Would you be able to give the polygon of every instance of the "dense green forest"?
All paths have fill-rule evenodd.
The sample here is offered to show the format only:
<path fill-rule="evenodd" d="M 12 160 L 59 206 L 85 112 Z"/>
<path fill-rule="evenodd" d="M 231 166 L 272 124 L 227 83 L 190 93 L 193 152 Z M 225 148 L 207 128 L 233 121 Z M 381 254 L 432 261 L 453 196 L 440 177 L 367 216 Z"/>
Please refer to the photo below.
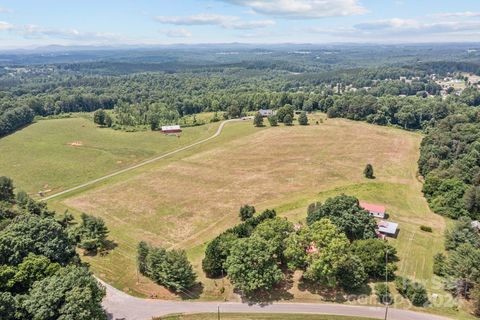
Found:
<path fill-rule="evenodd" d="M 26 193 L 20 191 L 15 193 L 13 181 L 6 177 L 0 177 L 0 319 L 5 320 L 57 319 L 74 319 L 94 320 L 108 319 L 100 304 L 106 293 L 87 268 L 89 266 L 81 262 L 75 250 L 76 244 L 80 247 L 88 243 L 86 250 L 96 251 L 106 239 L 107 231 L 102 221 L 92 217 L 84 216 L 81 225 L 76 225 L 69 214 L 57 215 L 46 207 L 45 203 L 34 202 Z"/>
<path fill-rule="evenodd" d="M 268 123 L 291 122 L 294 110 L 324 112 L 331 118 L 337 117 L 424 132 L 419 163 L 419 173 L 425 180 L 423 191 L 433 211 L 459 221 L 447 234 L 448 256 L 436 256 L 436 273 L 445 277 L 447 288 L 456 294 L 480 299 L 480 288 L 477 267 L 480 262 L 478 232 L 471 227 L 471 220 L 480 219 L 480 93 L 477 83 L 468 83 L 465 73 L 480 75 L 480 52 L 469 52 L 467 45 L 409 46 L 367 46 L 295 47 L 275 46 L 259 48 L 239 47 L 175 48 L 143 50 L 84 50 L 64 55 L 53 52 L 48 55 L 9 53 L 0 56 L 0 137 L 10 134 L 41 117 L 60 116 L 74 112 L 96 112 L 96 123 L 120 130 L 157 128 L 161 125 L 177 123 L 182 117 L 203 112 L 215 112 L 215 117 L 234 118 L 262 109 L 276 109 L 279 113 Z M 340 197 L 309 206 L 307 224 L 300 231 L 268 210 L 254 217 L 252 208 L 244 208 L 241 215 L 244 222 L 224 232 L 207 245 L 203 268 L 209 277 L 228 275 L 237 289 L 247 294 L 260 290 L 267 290 L 284 280 L 283 269 L 306 271 L 306 279 L 349 290 L 361 288 L 367 280 L 395 274 L 394 265 L 382 266 L 385 249 L 395 258 L 394 249 L 375 238 L 374 225 L 359 207 L 357 199 Z M 102 221 L 85 215 L 79 225 L 73 225 L 70 216 L 56 219 L 48 209 L 19 193 L 15 195 L 10 180 L 2 178 L 0 192 L 0 300 L 1 319 L 15 313 L 14 319 L 32 319 L 39 303 L 48 306 L 59 301 L 66 301 L 66 312 L 76 313 L 81 307 L 88 319 L 104 319 L 99 303 L 104 294 L 75 253 L 75 246 L 92 254 L 108 251 L 107 229 Z M 183 251 L 167 251 L 142 242 L 139 246 L 139 267 L 144 275 L 176 291 L 195 286 L 195 277 Z M 426 305 L 425 289 L 407 279 L 399 279 L 396 287 L 416 305 Z M 313 243 L 331 255 L 306 255 L 306 249 Z M 463 89 L 442 87 L 438 79 L 456 79 Z M 77 296 L 65 298 L 72 284 L 83 289 Z M 161 261 L 168 261 L 183 268 L 180 274 Z M 56 295 L 41 295 L 46 289 L 58 287 Z M 459 263 L 469 266 L 460 273 Z M 263 268 L 251 269 L 254 262 Z M 27 274 L 33 266 L 38 272 Z M 339 274 L 351 276 L 346 281 Z M 409 287 L 419 290 L 413 295 Z M 346 224 L 360 228 L 345 228 Z"/>
<path fill-rule="evenodd" d="M 95 60 L 75 63 L 71 61 L 54 64 L 40 63 L 28 55 L 12 55 L 4 58 L 17 62 L 27 60 L 27 65 L 5 65 L 0 76 L 0 136 L 4 136 L 34 121 L 35 117 L 56 116 L 73 112 L 90 112 L 102 109 L 100 124 L 117 129 L 148 128 L 155 129 L 162 125 L 178 123 L 183 116 L 204 112 L 215 112 L 214 122 L 222 115 L 226 118 L 234 118 L 259 109 L 281 109 L 286 106 L 307 112 L 318 110 L 326 113 L 330 117 L 340 117 L 383 125 L 397 126 L 409 130 L 422 130 L 427 134 L 422 144 L 419 171 L 425 178 L 425 194 L 435 212 L 456 218 L 467 215 L 475 219 L 480 211 L 480 176 L 478 120 L 476 109 L 480 104 L 480 92 L 476 85 L 467 85 L 463 91 L 445 90 L 434 79 L 448 76 L 464 82 L 463 72 L 479 73 L 480 69 L 476 54 L 468 54 L 460 47 L 439 46 L 433 56 L 430 49 L 421 46 L 374 48 L 366 47 L 308 48 L 310 54 L 295 54 L 281 46 L 261 49 L 239 48 L 237 54 L 221 55 L 227 48 L 215 47 L 192 51 L 184 49 L 166 50 L 159 56 L 156 51 L 118 51 L 116 57 L 107 62 L 101 60 L 109 51 L 98 52 Z M 379 59 L 373 66 L 368 58 L 374 49 Z M 82 50 L 77 58 L 94 54 Z M 419 55 L 428 56 L 430 60 L 417 61 Z"/>

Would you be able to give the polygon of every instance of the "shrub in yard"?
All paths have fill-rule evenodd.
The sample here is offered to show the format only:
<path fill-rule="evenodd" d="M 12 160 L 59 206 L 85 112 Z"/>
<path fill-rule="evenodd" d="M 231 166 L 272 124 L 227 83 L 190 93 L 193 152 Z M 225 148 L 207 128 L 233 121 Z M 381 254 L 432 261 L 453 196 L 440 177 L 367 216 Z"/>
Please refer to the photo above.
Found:
<path fill-rule="evenodd" d="M 431 232 L 429 233 L 433 232 L 432 228 L 428 226 L 422 225 L 420 227 L 421 230 L 427 232 Z"/>
<path fill-rule="evenodd" d="M 384 283 L 379 283 L 375 284 L 375 293 L 377 296 L 379 302 L 383 304 L 390 304 L 392 303 L 392 299 L 390 291 L 388 286 Z"/>

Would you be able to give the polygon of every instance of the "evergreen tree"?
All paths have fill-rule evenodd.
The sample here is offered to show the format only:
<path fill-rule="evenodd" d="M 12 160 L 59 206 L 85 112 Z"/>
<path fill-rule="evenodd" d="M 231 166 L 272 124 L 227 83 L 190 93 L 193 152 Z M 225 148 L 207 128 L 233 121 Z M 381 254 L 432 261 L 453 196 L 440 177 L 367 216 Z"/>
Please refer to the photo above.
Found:
<path fill-rule="evenodd" d="M 15 199 L 13 181 L 9 178 L 5 176 L 1 176 L 0 179 L 0 201 L 9 202 L 9 203 L 13 203 Z"/>
<path fill-rule="evenodd" d="M 262 127 L 264 126 L 263 121 L 263 116 L 259 113 L 261 112 L 257 112 L 254 117 L 254 126 L 257 127 Z"/>
<path fill-rule="evenodd" d="M 302 125 L 308 125 L 308 118 L 306 112 L 302 112 L 299 117 L 298 120 L 299 124 Z"/>
<path fill-rule="evenodd" d="M 278 123 L 277 116 L 275 115 L 271 115 L 273 116 L 269 116 L 268 119 L 270 126 L 272 126 L 273 127 L 278 125 Z"/>
<path fill-rule="evenodd" d="M 256 211 L 254 206 L 246 205 L 245 205 L 240 208 L 240 210 L 239 215 L 242 221 L 245 221 L 251 218 L 252 218 Z"/>
<path fill-rule="evenodd" d="M 106 118 L 106 112 L 102 109 L 98 109 L 100 110 L 95 111 L 93 116 L 94 122 L 95 123 L 102 126 L 106 124 L 105 122 Z"/>
<path fill-rule="evenodd" d="M 291 126 L 293 123 L 293 119 L 291 115 L 290 114 L 286 114 L 283 120 L 283 121 L 286 126 Z"/>
<path fill-rule="evenodd" d="M 374 178 L 374 173 L 373 166 L 371 164 L 367 164 L 364 170 L 364 176 L 368 179 L 374 179 L 375 177 Z"/>

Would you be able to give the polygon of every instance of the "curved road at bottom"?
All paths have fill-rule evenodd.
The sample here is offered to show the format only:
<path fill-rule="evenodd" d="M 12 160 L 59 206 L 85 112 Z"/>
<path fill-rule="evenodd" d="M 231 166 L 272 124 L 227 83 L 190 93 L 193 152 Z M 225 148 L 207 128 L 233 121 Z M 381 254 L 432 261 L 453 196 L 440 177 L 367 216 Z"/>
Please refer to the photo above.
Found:
<path fill-rule="evenodd" d="M 164 316 L 170 314 L 193 313 L 217 313 L 217 307 L 221 313 L 263 313 L 304 314 L 326 314 L 333 315 L 365 317 L 379 319 L 384 319 L 385 312 L 385 308 L 380 307 L 354 306 L 335 304 L 309 303 L 275 303 L 264 305 L 252 304 L 236 302 L 191 302 L 144 299 L 133 297 L 101 281 L 100 281 L 106 288 L 107 294 L 103 301 L 103 306 L 111 320 L 150 320 L 154 317 Z M 447 320 L 448 318 L 417 312 L 390 308 L 388 312 L 388 320 Z"/>

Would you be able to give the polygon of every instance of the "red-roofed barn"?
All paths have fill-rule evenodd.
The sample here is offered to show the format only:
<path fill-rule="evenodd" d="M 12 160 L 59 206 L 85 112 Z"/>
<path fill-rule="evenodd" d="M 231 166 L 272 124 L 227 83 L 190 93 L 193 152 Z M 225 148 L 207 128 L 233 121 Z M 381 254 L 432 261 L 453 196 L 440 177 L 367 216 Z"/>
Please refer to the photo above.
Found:
<path fill-rule="evenodd" d="M 360 201 L 359 204 L 359 206 L 363 209 L 367 211 L 374 217 L 384 219 L 385 217 L 386 210 L 385 206 L 376 204 L 371 204 L 366 202 Z"/>

